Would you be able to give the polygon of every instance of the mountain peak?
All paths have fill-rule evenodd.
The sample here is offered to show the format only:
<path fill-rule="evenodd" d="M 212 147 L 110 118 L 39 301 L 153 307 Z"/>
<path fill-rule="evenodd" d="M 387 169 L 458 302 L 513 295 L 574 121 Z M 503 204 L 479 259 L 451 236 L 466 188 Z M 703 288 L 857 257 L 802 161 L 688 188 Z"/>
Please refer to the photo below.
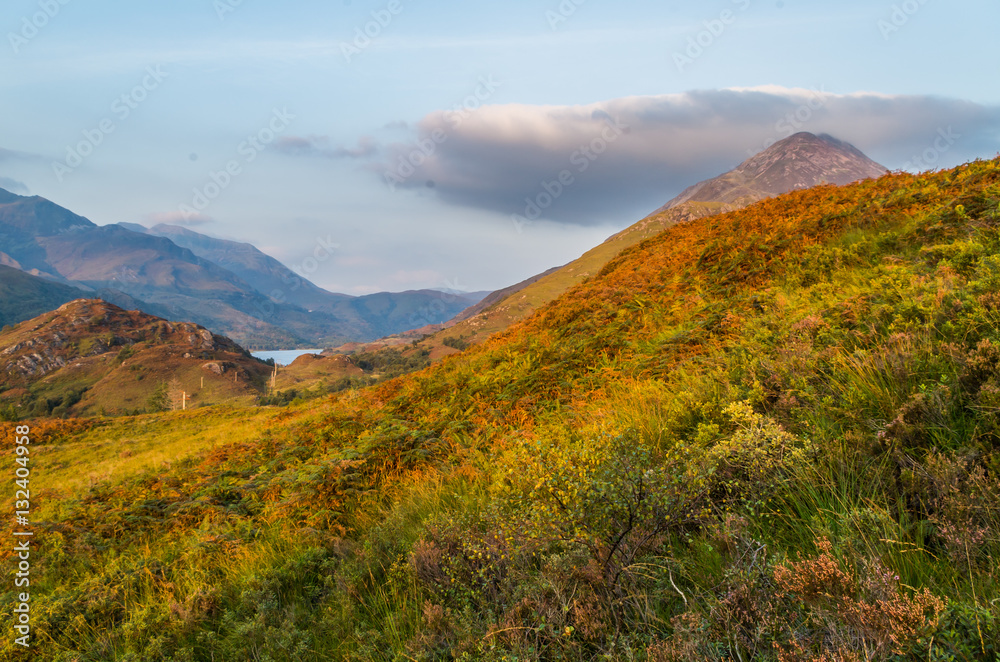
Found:
<path fill-rule="evenodd" d="M 807 132 L 800 132 L 783 139 L 743 162 L 732 171 L 690 187 L 654 213 L 659 213 L 689 202 L 697 202 L 741 206 L 790 191 L 809 188 L 822 184 L 844 185 L 863 179 L 880 177 L 888 172 L 886 168 L 871 160 L 853 145 L 826 134 L 818 135 Z"/>
<path fill-rule="evenodd" d="M 0 188 L 0 236 L 11 242 L 26 233 L 44 236 L 58 235 L 80 229 L 97 227 L 90 221 L 40 196 L 23 197 Z"/>

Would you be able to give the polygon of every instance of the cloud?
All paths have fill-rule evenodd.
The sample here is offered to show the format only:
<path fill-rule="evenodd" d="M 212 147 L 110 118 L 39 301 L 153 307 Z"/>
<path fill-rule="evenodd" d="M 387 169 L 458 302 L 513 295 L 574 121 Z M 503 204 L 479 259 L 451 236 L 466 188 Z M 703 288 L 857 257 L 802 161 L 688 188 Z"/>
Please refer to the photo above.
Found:
<path fill-rule="evenodd" d="M 41 155 L 2 148 L 0 148 L 0 163 L 16 161 L 34 163 L 46 161 Z"/>
<path fill-rule="evenodd" d="M 22 153 L 2 148 L 0 148 L 0 162 L 6 162 L 16 160 L 20 160 L 28 156 Z"/>
<path fill-rule="evenodd" d="M 373 157 L 377 154 L 379 149 L 375 140 L 369 136 L 362 137 L 355 148 L 334 147 L 329 137 L 312 135 L 307 137 L 291 136 L 281 137 L 276 141 L 274 149 L 292 156 L 302 156 L 319 157 L 331 159 L 360 159 Z"/>
<path fill-rule="evenodd" d="M 831 94 L 824 91 L 770 87 L 693 91 L 681 94 L 624 98 L 582 106 L 493 105 L 471 112 L 438 111 L 425 116 L 416 127 L 414 141 L 389 146 L 383 159 L 370 167 L 393 188 L 434 189 L 434 194 L 450 204 L 491 210 L 507 215 L 524 214 L 529 201 L 550 202 L 542 217 L 576 226 L 628 220 L 657 208 L 687 186 L 729 170 L 772 143 L 800 131 L 824 133 L 849 142 L 888 167 L 897 169 L 932 147 L 940 131 L 951 131 L 959 139 L 935 165 L 942 166 L 980 157 L 993 157 L 1000 146 L 1000 109 L 955 99 L 925 96 L 896 96 L 873 93 Z"/>
<path fill-rule="evenodd" d="M 159 224 L 172 225 L 186 227 L 196 227 L 211 224 L 217 222 L 213 217 L 198 213 L 188 213 L 178 211 L 174 212 L 152 213 L 146 215 L 144 219 L 151 227 Z"/>
<path fill-rule="evenodd" d="M 7 177 L 0 176 L 0 187 L 10 192 L 20 194 L 25 194 L 29 193 L 29 189 L 24 183 Z"/>
<path fill-rule="evenodd" d="M 29 164 L 36 164 L 42 160 L 40 156 L 33 154 L 0 148 L 0 163 Z M 4 176 L 0 176 L 0 187 L 14 193 L 23 194 L 30 193 L 27 185 L 16 179 Z"/>

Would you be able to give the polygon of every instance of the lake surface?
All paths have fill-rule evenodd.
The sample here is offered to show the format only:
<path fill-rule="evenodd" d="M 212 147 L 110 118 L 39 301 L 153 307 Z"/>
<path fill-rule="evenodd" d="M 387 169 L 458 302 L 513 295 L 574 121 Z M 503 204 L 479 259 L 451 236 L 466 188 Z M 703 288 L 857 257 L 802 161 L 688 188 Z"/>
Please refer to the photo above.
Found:
<path fill-rule="evenodd" d="M 321 354 L 323 349 L 308 349 L 306 350 L 288 350 L 266 351 L 252 352 L 253 356 L 265 361 L 272 358 L 279 365 L 285 366 L 289 365 L 301 356 L 308 354 Z"/>

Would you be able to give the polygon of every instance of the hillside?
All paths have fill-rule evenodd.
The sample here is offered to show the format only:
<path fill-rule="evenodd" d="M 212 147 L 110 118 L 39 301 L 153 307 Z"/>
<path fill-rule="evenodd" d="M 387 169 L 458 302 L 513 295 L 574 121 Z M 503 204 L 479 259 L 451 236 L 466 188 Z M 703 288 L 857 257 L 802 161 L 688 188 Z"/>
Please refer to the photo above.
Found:
<path fill-rule="evenodd" d="M 99 298 L 124 309 L 133 310 L 140 309 L 149 314 L 164 318 L 170 317 L 173 313 L 164 307 L 139 300 L 120 291 L 106 288 L 94 290 L 85 286 L 75 287 L 32 275 L 15 267 L 0 265 L 0 326 L 12 325 L 31 319 L 71 301 L 86 298 Z"/>
<path fill-rule="evenodd" d="M 264 389 L 264 382 L 271 369 L 227 338 L 217 336 L 202 327 L 188 323 L 173 323 L 135 311 L 129 312 L 101 300 L 77 300 L 0 333 L 0 406 L 23 415 L 29 412 L 36 416 L 93 415 L 99 412 L 111 414 L 181 407 L 184 392 L 187 406 L 194 407 L 237 401 L 252 402 Z M 152 402 L 157 391 L 163 391 L 164 400 Z"/>
<path fill-rule="evenodd" d="M 251 413 L 209 410 L 124 420 L 32 423 L 32 482 L 41 495 L 34 517 L 39 565 L 32 568 L 32 607 L 39 659 L 392 660 L 994 660 L 1000 652 L 1000 425 L 1000 159 L 924 175 L 894 174 L 840 188 L 825 186 L 785 194 L 736 211 L 677 224 L 622 251 L 594 274 L 507 331 L 417 374 L 308 405 Z M 14 589 L 6 588 L 0 612 L 13 617 Z M 167 459 L 155 450 L 162 442 L 179 451 Z"/>
<path fill-rule="evenodd" d="M 853 146 L 828 136 L 818 136 L 808 133 L 798 133 L 780 141 L 719 177 L 693 185 L 651 215 L 627 228 L 564 267 L 547 272 L 503 292 L 506 296 L 489 298 L 492 304 L 457 320 L 457 324 L 421 343 L 420 347 L 440 354 L 445 337 L 457 337 L 474 345 L 529 315 L 585 279 L 596 274 L 621 251 L 675 224 L 734 210 L 780 194 L 824 184 L 844 185 L 855 181 L 883 176 L 887 170 L 867 157 Z"/>
<path fill-rule="evenodd" d="M 0 265 L 0 327 L 18 323 L 37 316 L 73 300 L 86 297 L 85 293 L 80 289 L 33 276 L 15 268 Z"/>

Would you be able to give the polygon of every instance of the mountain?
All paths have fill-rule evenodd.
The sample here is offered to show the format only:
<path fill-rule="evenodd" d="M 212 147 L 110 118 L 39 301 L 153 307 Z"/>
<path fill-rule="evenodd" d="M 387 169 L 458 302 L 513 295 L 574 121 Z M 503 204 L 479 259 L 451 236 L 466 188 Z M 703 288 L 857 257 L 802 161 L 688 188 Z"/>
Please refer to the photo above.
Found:
<path fill-rule="evenodd" d="M 11 266 L 0 265 L 0 326 L 16 324 L 52 310 L 64 304 L 77 299 L 96 297 L 127 310 L 136 310 L 141 309 L 150 314 L 164 318 L 171 315 L 170 311 L 161 306 L 141 301 L 117 290 L 105 289 L 94 290 L 86 286 L 75 287 L 33 275 Z"/>
<path fill-rule="evenodd" d="M 456 324 L 420 344 L 436 353 L 455 353 L 441 346 L 446 337 L 459 337 L 468 342 L 477 343 L 522 319 L 587 278 L 598 274 L 608 262 L 624 250 L 678 223 L 736 210 L 758 201 L 791 191 L 804 189 L 823 184 L 843 185 L 869 178 L 877 178 L 889 172 L 886 168 L 874 162 L 853 146 L 829 136 L 818 136 L 808 133 L 798 133 L 776 143 L 723 175 L 691 186 L 654 213 L 613 236 L 578 259 L 561 268 L 542 274 L 488 298 L 492 305 L 483 307 L 474 314 L 455 319 Z"/>
<path fill-rule="evenodd" d="M 165 224 L 158 224 L 146 230 L 140 226 L 130 226 L 139 231 L 144 230 L 149 234 L 167 238 L 177 245 L 192 251 L 196 255 L 212 262 L 232 272 L 250 284 L 259 292 L 307 309 L 331 309 L 338 303 L 354 298 L 347 295 L 328 292 L 293 272 L 275 259 L 261 251 L 251 244 L 215 238 L 182 227 Z M 349 320 L 362 325 L 363 320 Z"/>
<path fill-rule="evenodd" d="M 807 189 L 820 184 L 844 185 L 865 179 L 880 177 L 888 172 L 886 168 L 873 161 L 852 145 L 827 135 L 817 136 L 804 131 L 790 136 L 744 162 L 733 170 L 720 176 L 691 186 L 654 213 L 658 214 L 691 202 L 698 202 L 742 207 L 757 201 L 795 190 Z"/>
<path fill-rule="evenodd" d="M 269 300 L 235 275 L 164 238 L 134 232 L 116 225 L 101 227 L 41 197 L 23 197 L 5 192 L 0 198 L 0 243 L 8 257 L 24 271 L 90 290 L 117 290 L 135 299 L 169 311 L 172 318 L 188 319 L 252 342 L 294 345 L 303 341 L 303 333 L 309 326 L 306 311 L 280 309 L 271 317 L 281 321 L 281 326 L 261 318 L 260 310 L 275 310 Z"/>
<path fill-rule="evenodd" d="M 349 341 L 364 341 L 432 323 L 442 323 L 480 299 L 474 295 L 450 296 L 434 291 L 384 293 L 357 298 L 326 292 L 249 245 L 219 240 L 178 228 L 162 225 L 155 233 L 135 224 L 99 226 L 40 197 L 22 197 L 3 190 L 0 199 L 0 263 L 46 278 L 125 302 L 135 302 L 145 312 L 195 322 L 251 347 L 335 346 Z"/>
<path fill-rule="evenodd" d="M 167 397 L 179 397 L 183 390 L 191 407 L 212 404 L 260 395 L 271 368 L 254 358 L 235 343 L 192 323 L 173 323 L 135 311 L 127 311 L 101 300 L 76 300 L 0 333 L 0 400 L 37 415 L 94 414 L 100 411 L 115 413 L 148 409 L 151 397 L 164 384 L 168 385 Z"/>
<path fill-rule="evenodd" d="M 441 323 L 480 301 L 487 293 L 444 293 L 433 290 L 408 291 L 399 293 L 379 293 L 357 297 L 329 292 L 317 286 L 250 244 L 215 238 L 182 227 L 162 224 L 148 229 L 128 223 L 127 227 L 153 235 L 168 238 L 176 244 L 232 272 L 249 283 L 258 291 L 277 301 L 282 301 L 306 309 L 311 313 L 324 313 L 338 319 L 338 331 L 342 336 L 353 338 L 352 342 L 366 341 L 412 330 L 423 325 Z"/>
<path fill-rule="evenodd" d="M 86 297 L 86 293 L 80 289 L 34 276 L 13 267 L 0 265 L 0 327 L 15 324 L 54 309 L 70 301 Z"/>
<path fill-rule="evenodd" d="M 781 195 L 730 213 L 679 223 L 621 252 L 587 280 L 487 342 L 394 381 L 278 409 L 214 409 L 147 417 L 0 424 L 7 438 L 30 437 L 31 530 L 31 566 L 30 604 L 33 656 L 91 659 L 456 660 L 994 660 L 1000 649 L 1000 419 L 1000 158 L 921 175 L 898 173 L 841 187 L 822 186 Z M 21 657 L 13 637 L 0 639 L 0 658 Z M 8 514 L 18 508 L 12 489 L 0 501 Z M 4 535 L 23 530 L 8 516 Z M 9 544 L 0 561 L 17 562 Z"/>

